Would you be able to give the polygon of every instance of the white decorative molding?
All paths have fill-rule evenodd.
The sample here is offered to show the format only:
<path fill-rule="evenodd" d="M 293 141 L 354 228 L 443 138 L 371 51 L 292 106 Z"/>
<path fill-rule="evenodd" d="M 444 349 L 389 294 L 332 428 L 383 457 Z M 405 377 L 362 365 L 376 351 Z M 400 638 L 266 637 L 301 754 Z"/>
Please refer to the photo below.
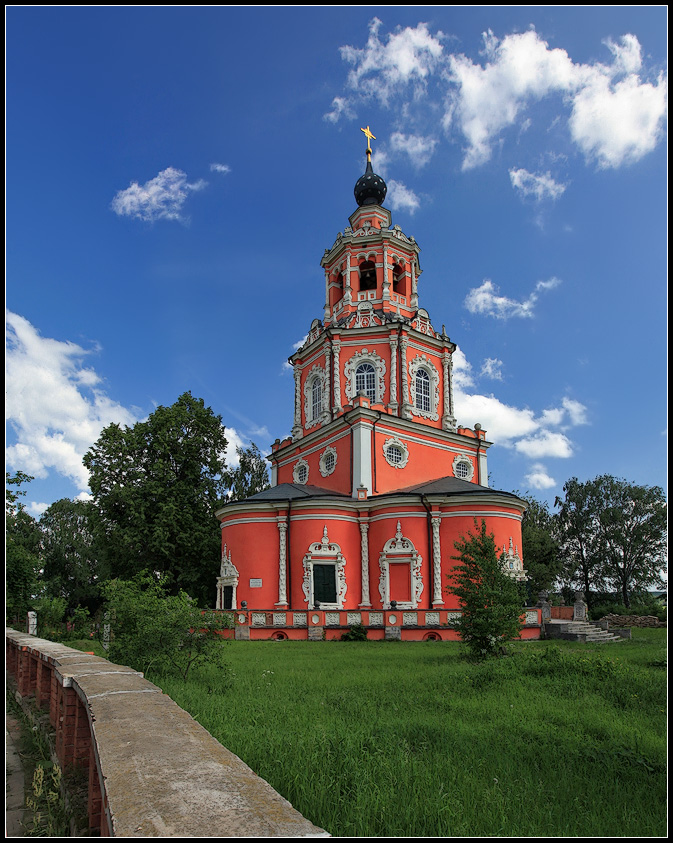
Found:
<path fill-rule="evenodd" d="M 239 580 L 239 572 L 232 563 L 231 558 L 231 550 L 227 555 L 227 546 L 225 542 L 221 558 L 220 572 L 216 584 L 216 609 L 224 610 L 224 587 L 232 587 L 232 598 L 231 605 L 228 609 L 233 610 L 237 610 L 237 588 Z"/>
<path fill-rule="evenodd" d="M 333 564 L 335 568 L 336 586 L 336 595 L 337 599 L 336 604 L 320 603 L 320 608 L 324 610 L 329 609 L 343 609 L 347 588 L 345 572 L 346 561 L 338 544 L 330 542 L 326 525 L 324 525 L 323 537 L 321 541 L 312 543 L 303 559 L 304 575 L 302 583 L 302 589 L 309 609 L 315 609 L 313 570 L 313 564 Z"/>
<path fill-rule="evenodd" d="M 304 408 L 305 428 L 308 429 L 321 423 L 325 422 L 326 408 L 326 404 L 328 400 L 327 391 L 327 384 L 326 369 L 316 363 L 310 370 L 306 378 L 304 385 Z M 320 384 L 320 411 L 314 416 L 313 407 L 313 386 L 317 379 Z"/>
<path fill-rule="evenodd" d="M 296 484 L 305 484 L 308 482 L 309 470 L 309 464 L 301 457 L 295 464 L 293 468 L 293 479 Z"/>
<path fill-rule="evenodd" d="M 357 394 L 356 383 L 356 371 L 359 365 L 363 363 L 368 363 L 373 366 L 375 373 L 375 388 L 376 394 L 373 403 L 383 403 L 385 392 L 385 377 L 386 368 L 385 361 L 374 351 L 370 351 L 365 347 L 346 361 L 344 368 L 344 375 L 346 379 L 345 393 L 347 398 L 351 400 L 355 398 Z"/>
<path fill-rule="evenodd" d="M 277 525 L 279 532 L 279 588 L 278 605 L 283 606 L 287 606 L 287 536 L 288 524 L 285 516 L 279 516 L 277 519 Z"/>
<path fill-rule="evenodd" d="M 474 475 L 474 466 L 470 458 L 465 454 L 457 454 L 453 461 L 453 473 L 456 477 L 467 481 L 471 481 Z M 462 465 L 464 469 L 458 467 Z"/>
<path fill-rule="evenodd" d="M 411 397 L 411 411 L 413 415 L 436 421 L 439 417 L 438 411 L 439 405 L 439 373 L 434 365 L 425 354 L 417 355 L 409 364 L 410 387 Z M 420 370 L 424 370 L 428 376 L 430 389 L 430 406 L 429 410 L 425 410 L 417 405 L 416 378 Z"/>
<path fill-rule="evenodd" d="M 443 605 L 444 602 L 442 596 L 443 592 L 442 588 L 441 567 L 441 550 L 440 535 L 441 515 L 434 515 L 431 517 L 432 537 L 433 578 L 433 606 Z"/>
<path fill-rule="evenodd" d="M 386 440 L 383 445 L 383 450 L 384 456 L 388 464 L 397 469 L 402 469 L 406 467 L 409 457 L 409 453 L 407 445 L 397 437 L 393 437 Z M 397 458 L 399 454 L 399 460 Z"/>
<path fill-rule="evenodd" d="M 527 611 L 525 614 L 525 624 L 538 624 L 538 614 L 537 610 L 534 611 Z"/>
<path fill-rule="evenodd" d="M 286 613 L 282 612 L 273 612 L 273 626 L 287 626 L 287 617 Z"/>
<path fill-rule="evenodd" d="M 379 559 L 380 572 L 379 591 L 384 609 L 390 609 L 390 565 L 395 564 L 408 566 L 410 579 L 410 601 L 397 601 L 397 608 L 401 610 L 417 609 L 424 587 L 421 572 L 422 558 L 415 548 L 413 542 L 402 535 L 401 524 L 398 520 L 395 536 L 387 541 L 384 546 Z"/>
<path fill-rule="evenodd" d="M 362 616 L 360 612 L 347 612 L 347 625 L 351 626 L 356 625 L 360 625 L 362 622 Z"/>
<path fill-rule="evenodd" d="M 365 522 L 360 522 L 361 544 L 361 582 L 362 606 L 370 606 L 369 578 L 369 559 L 368 536 L 369 524 Z"/>
<path fill-rule="evenodd" d="M 439 625 L 440 621 L 440 617 L 439 612 L 426 612 L 425 617 L 425 625 Z"/>
<path fill-rule="evenodd" d="M 452 365 L 452 356 L 447 350 L 442 354 L 443 370 L 443 378 L 444 406 L 442 420 L 442 428 L 447 431 L 456 432 L 456 420 L 453 414 Z"/>
<path fill-rule="evenodd" d="M 397 399 L 397 337 L 390 336 L 389 341 L 391 356 L 390 391 L 390 401 L 389 408 L 396 413 L 398 408 Z"/>
<path fill-rule="evenodd" d="M 266 625 L 266 614 L 262 612 L 252 612 L 252 626 L 260 627 Z"/>
<path fill-rule="evenodd" d="M 402 621 L 403 626 L 418 626 L 418 614 L 415 612 L 403 612 L 403 616 Z"/>
<path fill-rule="evenodd" d="M 326 477 L 332 474 L 335 470 L 337 462 L 337 450 L 329 445 L 323 452 L 319 461 L 319 469 L 322 476 Z"/>
<path fill-rule="evenodd" d="M 383 612 L 369 612 L 369 626 L 383 626 Z"/>
<path fill-rule="evenodd" d="M 303 436 L 303 429 L 301 423 L 301 395 L 300 391 L 301 369 L 299 365 L 295 364 L 294 369 L 295 393 L 294 424 L 293 423 L 292 434 L 293 441 Z"/>
<path fill-rule="evenodd" d="M 333 353 L 334 390 L 334 401 L 333 412 L 336 414 L 340 413 L 342 409 L 341 402 L 341 390 L 340 367 L 339 357 L 340 355 L 341 344 L 338 339 L 334 339 L 332 347 Z"/>
<path fill-rule="evenodd" d="M 526 570 L 524 569 L 522 561 L 518 551 L 518 547 L 513 546 L 513 540 L 510 535 L 509 542 L 509 546 L 507 549 L 503 544 L 503 549 L 501 557 L 502 563 L 506 573 L 511 577 L 519 581 L 524 581 L 528 579 Z"/>
<path fill-rule="evenodd" d="M 325 613 L 325 622 L 326 626 L 339 626 L 340 622 L 340 617 L 338 612 L 329 612 L 329 611 Z"/>

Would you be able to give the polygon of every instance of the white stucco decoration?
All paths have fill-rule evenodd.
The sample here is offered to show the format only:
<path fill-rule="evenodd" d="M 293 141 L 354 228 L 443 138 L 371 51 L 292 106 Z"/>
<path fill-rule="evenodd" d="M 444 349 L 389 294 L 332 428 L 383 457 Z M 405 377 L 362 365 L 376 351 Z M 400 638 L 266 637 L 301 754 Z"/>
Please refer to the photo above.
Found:
<path fill-rule="evenodd" d="M 411 411 L 413 415 L 436 421 L 439 417 L 438 409 L 439 407 L 439 389 L 440 377 L 438 371 L 434 365 L 425 354 L 415 355 L 413 360 L 408 364 L 411 399 Z M 427 409 L 417 406 L 417 385 L 417 377 L 419 370 L 424 370 L 428 376 L 429 380 L 430 393 L 429 397 L 431 406 Z"/>
<path fill-rule="evenodd" d="M 309 610 L 315 608 L 315 599 L 313 591 L 313 564 L 331 564 L 335 565 L 336 587 L 336 594 L 337 600 L 335 604 L 321 602 L 320 608 L 324 610 L 337 610 L 343 609 L 347 588 L 345 572 L 346 561 L 338 544 L 329 541 L 326 524 L 321 541 L 312 543 L 303 559 L 304 575 L 302 583 L 302 588 Z"/>
<path fill-rule="evenodd" d="M 375 373 L 376 396 L 373 403 L 383 403 L 385 391 L 385 376 L 386 368 L 385 361 L 374 351 L 370 351 L 366 348 L 363 348 L 346 361 L 344 368 L 344 374 L 346 381 L 345 389 L 346 397 L 350 400 L 354 399 L 357 394 L 355 373 L 359 365 L 363 363 L 368 363 L 373 366 Z"/>
<path fill-rule="evenodd" d="M 474 466 L 470 458 L 465 454 L 458 454 L 453 461 L 453 473 L 456 477 L 467 481 L 471 481 L 474 475 Z"/>
<path fill-rule="evenodd" d="M 410 578 L 410 593 L 411 599 L 407 601 L 397 601 L 397 609 L 402 610 L 417 609 L 424 587 L 421 572 L 422 558 L 411 540 L 403 536 L 401 529 L 401 524 L 398 520 L 395 536 L 386 542 L 380 555 L 379 562 L 380 569 L 379 592 L 384 609 L 390 609 L 390 565 L 392 564 L 408 566 Z"/>
<path fill-rule="evenodd" d="M 388 464 L 397 469 L 402 469 L 406 467 L 409 456 L 409 452 L 405 443 L 397 437 L 393 437 L 386 440 L 383 445 L 383 450 L 384 456 Z"/>

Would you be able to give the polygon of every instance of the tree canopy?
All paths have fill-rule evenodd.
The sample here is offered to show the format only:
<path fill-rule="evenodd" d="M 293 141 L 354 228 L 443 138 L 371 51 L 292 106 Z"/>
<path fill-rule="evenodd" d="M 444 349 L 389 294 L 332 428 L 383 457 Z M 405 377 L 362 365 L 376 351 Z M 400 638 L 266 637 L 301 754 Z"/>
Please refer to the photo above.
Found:
<path fill-rule="evenodd" d="M 557 497 L 559 534 L 565 559 L 565 576 L 569 581 L 579 583 L 586 594 L 587 602 L 592 603 L 592 593 L 610 587 L 618 592 L 625 606 L 630 606 L 630 592 L 661 583 L 661 573 L 665 566 L 667 523 L 667 508 L 663 491 L 660 487 L 641 486 L 609 475 L 603 475 L 585 482 L 572 478 L 563 485 L 564 498 Z"/>
<path fill-rule="evenodd" d="M 531 598 L 536 598 L 539 591 L 548 591 L 552 589 L 562 569 L 562 562 L 559 542 L 556 536 L 556 527 L 553 516 L 545 502 L 541 502 L 530 496 L 521 496 L 527 503 L 527 509 L 522 520 L 522 550 L 524 562 L 528 577 L 527 586 Z"/>
<path fill-rule="evenodd" d="M 18 487 L 34 478 L 20 471 L 13 475 L 6 472 L 6 609 L 7 617 L 11 619 L 24 617 L 26 612 L 30 609 L 37 585 L 37 578 L 40 565 L 39 555 L 40 533 L 37 523 L 26 511 L 20 498 L 26 492 Z"/>
<path fill-rule="evenodd" d="M 233 502 L 245 499 L 269 487 L 268 467 L 265 459 L 253 441 L 248 448 L 237 446 L 236 450 L 239 460 L 238 468 L 227 471 L 227 482 L 230 488 L 228 499 Z"/>
<path fill-rule="evenodd" d="M 214 511 L 224 502 L 227 488 L 225 457 L 227 442 L 221 417 L 187 391 L 170 407 L 159 406 L 145 421 L 123 428 L 116 424 L 108 425 L 83 459 L 90 472 L 90 485 L 94 501 L 99 510 L 105 557 L 111 577 L 131 578 L 143 570 L 158 578 L 164 577 L 175 595 L 181 588 L 203 605 L 212 605 L 220 553 L 220 530 Z"/>

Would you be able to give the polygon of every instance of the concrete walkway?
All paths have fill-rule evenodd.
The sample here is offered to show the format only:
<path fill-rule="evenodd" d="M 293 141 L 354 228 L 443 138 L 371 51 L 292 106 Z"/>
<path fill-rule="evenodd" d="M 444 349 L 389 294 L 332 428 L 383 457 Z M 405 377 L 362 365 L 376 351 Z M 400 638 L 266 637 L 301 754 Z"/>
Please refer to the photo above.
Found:
<path fill-rule="evenodd" d="M 19 721 L 14 715 L 7 713 L 6 718 L 6 837 L 25 837 L 23 823 L 25 800 L 24 790 L 25 782 L 23 764 L 19 752 L 21 729 Z"/>

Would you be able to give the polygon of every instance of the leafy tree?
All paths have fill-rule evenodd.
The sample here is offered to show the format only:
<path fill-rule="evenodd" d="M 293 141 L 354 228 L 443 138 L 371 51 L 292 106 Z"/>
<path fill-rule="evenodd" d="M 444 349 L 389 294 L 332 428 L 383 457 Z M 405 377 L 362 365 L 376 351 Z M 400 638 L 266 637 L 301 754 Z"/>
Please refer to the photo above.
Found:
<path fill-rule="evenodd" d="M 524 563 L 528 576 L 527 587 L 531 596 L 536 598 L 540 591 L 550 591 L 561 572 L 562 562 L 559 543 L 555 535 L 555 522 L 546 502 L 541 502 L 530 496 L 521 496 L 528 504 L 522 523 L 522 548 Z"/>
<path fill-rule="evenodd" d="M 563 559 L 563 578 L 570 584 L 580 586 L 590 607 L 595 602 L 594 593 L 602 591 L 604 587 L 604 572 L 603 559 L 597 532 L 597 519 L 600 508 L 601 490 L 597 479 L 583 483 L 572 477 L 563 486 L 564 498 L 556 497 L 555 504 L 560 509 L 556 516 Z"/>
<path fill-rule="evenodd" d="M 20 496 L 25 495 L 25 490 L 18 489 L 22 484 L 32 481 L 32 477 L 20 471 L 13 476 L 6 472 L 6 609 L 7 617 L 13 622 L 23 618 L 30 607 L 37 588 L 37 576 L 40 565 L 39 554 L 40 532 L 36 521 L 25 511 L 25 507 L 20 500 Z M 16 491 L 9 487 L 17 486 Z"/>
<path fill-rule="evenodd" d="M 231 616 L 209 610 L 202 611 L 183 590 L 174 595 L 166 594 L 162 583 L 145 574 L 128 581 L 114 579 L 104 586 L 112 634 L 108 655 L 111 661 L 127 665 L 144 672 L 151 670 L 174 670 L 186 681 L 190 668 L 198 662 L 209 662 L 221 665 L 222 650 L 224 643 L 220 633 L 231 625 Z"/>
<path fill-rule="evenodd" d="M 600 506 L 597 516 L 597 529 L 599 544 L 603 558 L 605 579 L 620 595 L 624 605 L 629 608 L 631 592 L 645 589 L 650 586 L 663 584 L 661 575 L 666 563 L 667 519 L 667 508 L 662 488 L 637 485 L 609 475 L 604 475 L 595 479 L 601 490 Z"/>
<path fill-rule="evenodd" d="M 593 592 L 604 590 L 607 585 L 617 590 L 625 606 L 629 607 L 631 591 L 662 583 L 661 572 L 665 566 L 667 509 L 662 488 L 642 486 L 608 475 L 601 475 L 582 484 L 574 477 L 564 485 L 565 499 L 557 498 L 559 531 L 566 558 L 566 574 L 570 580 L 581 582 L 590 606 L 595 602 Z"/>
<path fill-rule="evenodd" d="M 101 560 L 102 552 L 97 540 L 98 509 L 91 501 L 61 499 L 50 506 L 40 518 L 43 569 L 42 578 L 45 595 L 53 597 L 63 597 L 71 610 L 80 605 L 95 613 L 102 600 L 100 585 L 107 577 L 107 569 Z"/>
<path fill-rule="evenodd" d="M 239 467 L 231 470 L 227 473 L 227 482 L 230 487 L 229 500 L 236 501 L 245 499 L 270 487 L 267 464 L 265 459 L 254 442 L 247 448 L 237 447 L 236 451 L 239 459 Z"/>
<path fill-rule="evenodd" d="M 157 578 L 165 576 L 174 594 L 183 589 L 205 605 L 213 605 L 220 554 L 220 533 L 215 511 L 224 500 L 227 486 L 225 460 L 226 440 L 221 418 L 188 391 L 169 407 L 159 406 L 147 420 L 126 428 L 113 424 L 105 428 L 98 440 L 85 456 L 84 463 L 90 472 L 90 484 L 94 500 L 100 512 L 105 554 L 111 576 L 129 578 L 144 570 L 151 571 Z"/>
<path fill-rule="evenodd" d="M 504 642 L 519 635 L 521 627 L 521 614 L 524 603 L 524 598 L 522 586 L 505 572 L 503 555 L 498 557 L 494 535 L 487 533 L 486 523 L 483 519 L 479 528 L 475 518 L 475 531 L 460 539 L 454 544 L 459 555 L 451 557 L 459 562 L 449 574 L 449 591 L 460 599 L 462 615 L 455 625 L 472 655 L 480 659 L 497 654 L 502 651 Z"/>

